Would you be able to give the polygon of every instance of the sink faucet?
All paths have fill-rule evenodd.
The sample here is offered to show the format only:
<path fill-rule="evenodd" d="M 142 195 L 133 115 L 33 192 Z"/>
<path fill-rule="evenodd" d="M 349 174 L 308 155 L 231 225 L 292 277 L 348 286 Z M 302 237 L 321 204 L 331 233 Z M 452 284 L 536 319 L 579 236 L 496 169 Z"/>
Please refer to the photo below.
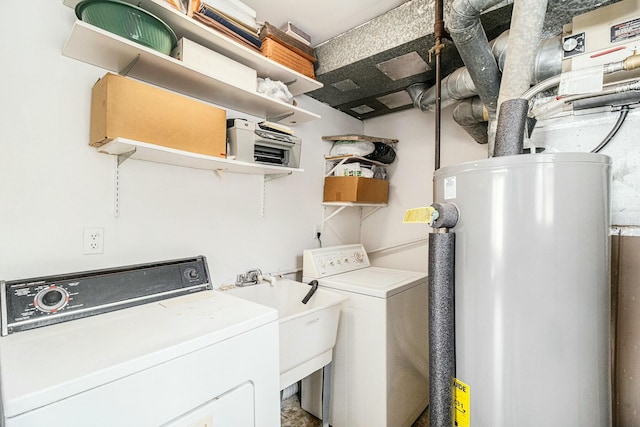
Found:
<path fill-rule="evenodd" d="M 262 274 L 261 270 L 256 268 L 257 269 L 248 270 L 246 273 L 237 275 L 236 281 L 235 285 L 240 287 L 248 285 L 254 285 L 259 283 L 262 278 Z"/>

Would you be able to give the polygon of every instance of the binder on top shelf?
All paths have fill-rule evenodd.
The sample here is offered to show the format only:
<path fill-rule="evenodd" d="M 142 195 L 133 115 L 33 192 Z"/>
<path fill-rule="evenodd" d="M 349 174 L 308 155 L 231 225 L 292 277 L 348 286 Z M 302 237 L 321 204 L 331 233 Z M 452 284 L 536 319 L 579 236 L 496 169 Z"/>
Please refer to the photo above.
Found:
<path fill-rule="evenodd" d="M 258 48 L 261 48 L 262 42 L 259 38 L 223 17 L 212 8 L 207 6 L 206 4 L 202 4 L 199 11 L 202 14 L 216 21 L 240 36 Z"/>
<path fill-rule="evenodd" d="M 249 29 L 249 31 L 257 33 L 259 30 L 259 26 L 256 21 L 256 12 L 246 6 L 243 3 L 239 4 L 231 2 L 228 0 L 208 0 L 200 3 L 201 5 L 209 8 L 220 15 L 238 23 L 240 23 L 245 27 Z"/>
<path fill-rule="evenodd" d="M 209 4 L 215 3 L 216 4 L 224 4 L 229 6 L 251 17 L 251 18 L 256 19 L 257 15 L 255 10 L 243 2 L 239 0 L 209 0 Z"/>

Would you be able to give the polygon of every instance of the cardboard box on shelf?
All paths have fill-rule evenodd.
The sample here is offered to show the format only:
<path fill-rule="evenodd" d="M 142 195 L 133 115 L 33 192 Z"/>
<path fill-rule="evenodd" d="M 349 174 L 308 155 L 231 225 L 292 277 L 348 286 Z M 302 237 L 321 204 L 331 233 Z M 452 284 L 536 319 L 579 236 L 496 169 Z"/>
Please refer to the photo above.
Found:
<path fill-rule="evenodd" d="M 257 82 L 257 71 L 214 51 L 185 38 L 181 38 L 170 55 L 193 68 L 226 83 L 236 87 L 256 92 Z"/>
<path fill-rule="evenodd" d="M 313 63 L 295 52 L 288 47 L 271 38 L 265 38 L 262 44 L 261 51 L 264 56 L 310 78 L 315 78 L 314 66 Z"/>
<path fill-rule="evenodd" d="M 339 176 L 330 176 L 325 178 L 324 191 L 324 202 L 349 202 L 372 203 L 388 203 L 389 182 L 384 180 L 361 177 Z"/>
<path fill-rule="evenodd" d="M 297 39 L 283 31 L 275 27 L 268 22 L 265 22 L 260 32 L 260 39 L 264 42 L 265 39 L 271 39 L 281 44 L 312 63 L 315 63 L 317 59 L 314 49 L 308 44 L 302 43 Z"/>
<path fill-rule="evenodd" d="M 90 134 L 90 145 L 98 147 L 116 138 L 120 137 L 206 155 L 226 158 L 226 111 L 200 101 L 129 78 L 108 73 L 94 85 L 92 92 Z"/>

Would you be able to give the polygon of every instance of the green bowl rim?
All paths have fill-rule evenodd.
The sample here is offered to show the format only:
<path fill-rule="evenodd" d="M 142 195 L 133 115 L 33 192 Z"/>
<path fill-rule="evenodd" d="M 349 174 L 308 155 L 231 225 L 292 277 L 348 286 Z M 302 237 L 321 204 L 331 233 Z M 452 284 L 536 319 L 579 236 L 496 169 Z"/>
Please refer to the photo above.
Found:
<path fill-rule="evenodd" d="M 164 21 L 148 11 L 142 8 L 128 2 L 119 0 L 84 0 L 75 5 L 75 12 L 78 19 L 82 20 L 81 15 L 82 11 L 88 4 L 93 3 L 115 3 L 127 6 L 142 12 L 147 15 L 148 15 L 160 22 L 169 32 L 170 37 L 172 40 L 171 50 L 175 47 L 177 43 L 177 37 L 175 33 L 171 27 L 164 22 Z"/>

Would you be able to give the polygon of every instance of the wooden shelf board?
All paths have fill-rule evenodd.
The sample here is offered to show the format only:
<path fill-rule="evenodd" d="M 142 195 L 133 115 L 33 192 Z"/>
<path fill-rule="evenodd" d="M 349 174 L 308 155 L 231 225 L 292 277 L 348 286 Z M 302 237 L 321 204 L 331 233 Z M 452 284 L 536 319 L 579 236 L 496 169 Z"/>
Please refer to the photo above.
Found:
<path fill-rule="evenodd" d="M 324 161 L 334 161 L 347 160 L 345 163 L 348 163 L 348 160 L 350 160 L 368 163 L 369 164 L 385 167 L 389 166 L 389 165 L 381 162 L 365 158 L 360 156 L 350 155 L 339 155 L 335 156 L 326 156 Z"/>

